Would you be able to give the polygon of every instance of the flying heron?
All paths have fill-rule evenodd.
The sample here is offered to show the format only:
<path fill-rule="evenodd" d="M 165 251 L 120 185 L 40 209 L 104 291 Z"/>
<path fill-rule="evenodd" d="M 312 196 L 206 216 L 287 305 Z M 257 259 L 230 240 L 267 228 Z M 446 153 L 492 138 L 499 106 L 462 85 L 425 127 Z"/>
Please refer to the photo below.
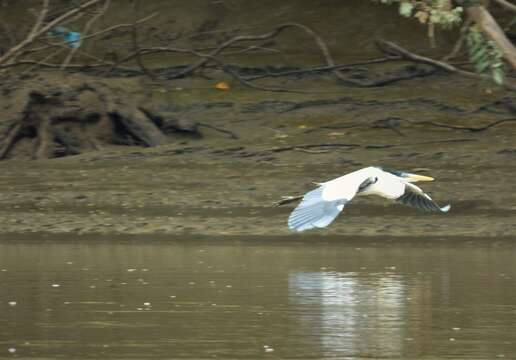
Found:
<path fill-rule="evenodd" d="M 355 196 L 376 195 L 425 211 L 435 211 L 445 213 L 450 209 L 450 204 L 440 208 L 422 189 L 412 183 L 419 181 L 434 181 L 432 177 L 385 169 L 378 167 L 367 167 L 323 183 L 317 183 L 318 187 L 302 196 L 287 196 L 276 204 L 280 205 L 303 199 L 289 216 L 288 225 L 291 230 L 300 232 L 310 229 L 327 227 L 338 215 L 347 203 L 351 201 Z"/>

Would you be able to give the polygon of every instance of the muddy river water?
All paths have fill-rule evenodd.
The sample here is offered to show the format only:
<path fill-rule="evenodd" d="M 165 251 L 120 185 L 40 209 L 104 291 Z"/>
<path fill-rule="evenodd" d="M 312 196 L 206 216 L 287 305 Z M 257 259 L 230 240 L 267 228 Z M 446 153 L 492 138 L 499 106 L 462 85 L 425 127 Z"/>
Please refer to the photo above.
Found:
<path fill-rule="evenodd" d="M 382 245 L 338 244 L 321 241 L 286 242 L 273 240 L 157 242 L 151 237 L 107 241 L 95 237 L 85 240 L 46 237 L 45 242 L 34 241 L 37 237 L 14 237 L 0 245 L 0 307 L 0 358 L 37 359 L 100 359 L 104 358 L 137 359 L 158 358 L 165 359 L 262 359 L 491 359 L 516 357 L 516 248 L 511 245 L 434 244 L 420 240 L 417 245 L 392 242 Z"/>

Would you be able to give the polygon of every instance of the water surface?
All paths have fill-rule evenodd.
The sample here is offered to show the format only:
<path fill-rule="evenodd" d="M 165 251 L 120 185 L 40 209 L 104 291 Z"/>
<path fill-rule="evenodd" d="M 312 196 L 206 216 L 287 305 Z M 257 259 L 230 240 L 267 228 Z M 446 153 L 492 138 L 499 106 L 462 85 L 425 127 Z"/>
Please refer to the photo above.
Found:
<path fill-rule="evenodd" d="M 502 246 L 435 243 L 368 245 L 305 242 L 157 242 L 146 240 L 110 243 L 69 239 L 69 242 L 55 241 L 37 242 L 13 241 L 0 244 L 0 358 L 46 359 L 55 358 L 77 359 L 132 358 L 203 359 L 207 358 L 240 359 L 270 358 L 275 359 L 480 359 L 515 358 L 516 351 L 516 249 L 508 244 Z"/>

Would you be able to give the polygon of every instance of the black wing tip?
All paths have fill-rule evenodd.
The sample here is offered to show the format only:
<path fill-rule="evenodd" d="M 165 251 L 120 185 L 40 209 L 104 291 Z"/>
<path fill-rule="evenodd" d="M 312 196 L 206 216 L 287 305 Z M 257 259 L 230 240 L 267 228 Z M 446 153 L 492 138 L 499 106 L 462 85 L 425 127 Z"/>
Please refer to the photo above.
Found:
<path fill-rule="evenodd" d="M 448 204 L 442 207 L 441 207 L 429 198 L 427 198 L 423 195 L 414 193 L 415 192 L 408 191 L 398 198 L 396 200 L 401 203 L 408 206 L 415 208 L 422 211 L 429 212 L 435 212 L 446 213 L 451 209 L 451 204 Z"/>

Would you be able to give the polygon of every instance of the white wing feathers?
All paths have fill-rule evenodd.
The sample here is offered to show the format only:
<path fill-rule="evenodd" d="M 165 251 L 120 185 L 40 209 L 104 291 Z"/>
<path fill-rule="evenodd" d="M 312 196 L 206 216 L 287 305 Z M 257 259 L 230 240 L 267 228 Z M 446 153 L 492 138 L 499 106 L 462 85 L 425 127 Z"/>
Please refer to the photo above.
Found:
<path fill-rule="evenodd" d="M 299 232 L 314 228 L 322 228 L 328 226 L 339 214 L 343 209 L 346 203 L 352 200 L 358 191 L 360 185 L 369 175 L 371 171 L 379 171 L 375 168 L 365 168 L 326 182 L 320 184 L 320 187 L 305 194 L 301 202 L 289 216 L 288 225 L 290 229 Z"/>
<path fill-rule="evenodd" d="M 328 226 L 338 215 L 342 210 L 347 201 L 343 199 L 331 201 L 327 201 L 323 199 L 323 187 L 320 187 L 307 193 L 301 202 L 291 214 L 288 221 L 289 228 L 298 232 L 314 228 L 320 228 Z"/>

